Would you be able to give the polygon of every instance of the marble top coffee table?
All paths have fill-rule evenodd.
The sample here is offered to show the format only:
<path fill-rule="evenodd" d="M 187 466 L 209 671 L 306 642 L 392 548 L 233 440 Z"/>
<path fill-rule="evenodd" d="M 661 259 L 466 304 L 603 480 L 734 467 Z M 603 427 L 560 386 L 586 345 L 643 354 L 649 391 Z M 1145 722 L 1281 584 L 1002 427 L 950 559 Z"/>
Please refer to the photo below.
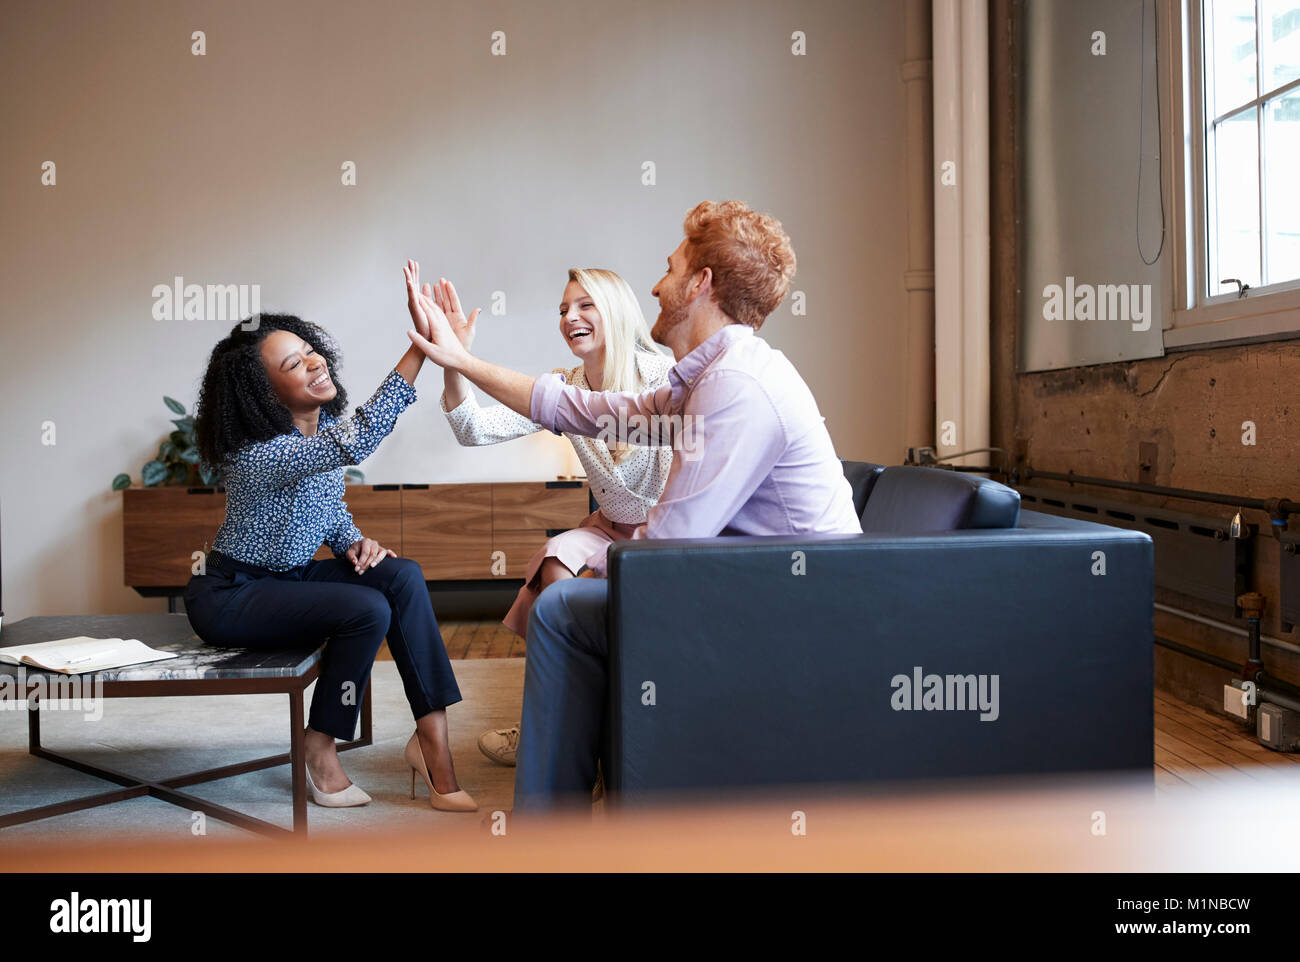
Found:
<path fill-rule="evenodd" d="M 306 832 L 306 789 L 304 761 L 304 690 L 319 676 L 321 647 L 272 649 L 220 648 L 206 645 L 194 633 L 184 613 L 31 617 L 5 626 L 0 634 L 0 648 L 75 636 L 134 638 L 155 649 L 177 653 L 177 658 L 80 676 L 82 697 L 142 697 L 287 693 L 290 710 L 290 752 L 159 780 L 142 779 L 116 770 L 81 762 L 40 745 L 40 697 L 32 683 L 39 677 L 47 683 L 49 697 L 60 697 L 59 683 L 68 683 L 69 676 L 22 666 L 28 700 L 29 753 L 117 784 L 120 789 L 0 816 L 0 828 L 148 795 L 258 833 L 276 836 Z M 183 787 L 285 764 L 291 764 L 293 825 L 291 830 L 180 791 Z M 338 746 L 340 751 L 372 744 L 371 698 L 368 685 L 361 702 L 361 737 Z M 19 666 L 0 663 L 0 673 L 10 685 L 17 685 Z M 62 688 L 62 697 L 74 697 L 78 689 Z"/>

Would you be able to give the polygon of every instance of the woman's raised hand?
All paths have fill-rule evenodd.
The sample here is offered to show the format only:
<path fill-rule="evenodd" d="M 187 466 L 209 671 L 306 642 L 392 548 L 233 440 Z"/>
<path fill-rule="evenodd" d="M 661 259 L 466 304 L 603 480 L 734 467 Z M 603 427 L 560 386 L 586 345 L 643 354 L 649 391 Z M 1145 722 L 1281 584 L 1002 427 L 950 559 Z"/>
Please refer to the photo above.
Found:
<path fill-rule="evenodd" d="M 408 331 L 408 336 L 417 349 L 440 366 L 453 369 L 470 357 L 444 313 L 432 299 L 430 286 L 426 284 L 422 292 L 419 287 L 418 263 L 409 260 L 405 270 L 409 308 L 414 326 L 413 330 Z"/>
<path fill-rule="evenodd" d="M 440 278 L 439 284 L 434 287 L 432 295 L 434 301 L 446 316 L 456 336 L 466 350 L 470 350 L 476 330 L 475 323 L 482 309 L 476 308 L 466 320 L 459 298 L 453 284 L 444 278 Z M 428 296 L 427 284 L 424 294 Z"/>
<path fill-rule="evenodd" d="M 417 333 L 427 339 L 430 334 L 429 324 L 427 314 L 421 310 L 419 302 L 420 287 L 418 262 L 408 259 L 404 272 L 407 284 L 408 308 Z M 430 286 L 426 283 L 423 288 L 424 295 L 429 296 L 431 292 Z"/>

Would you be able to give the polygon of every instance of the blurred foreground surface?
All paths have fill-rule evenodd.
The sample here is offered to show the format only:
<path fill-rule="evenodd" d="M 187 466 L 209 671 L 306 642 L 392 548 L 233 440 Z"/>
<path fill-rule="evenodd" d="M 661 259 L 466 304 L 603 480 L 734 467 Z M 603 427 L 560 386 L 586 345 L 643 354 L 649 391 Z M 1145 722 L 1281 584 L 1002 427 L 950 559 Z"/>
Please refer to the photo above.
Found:
<path fill-rule="evenodd" d="M 483 811 L 463 816 L 466 831 L 436 834 L 416 828 L 395 832 L 359 831 L 288 840 L 210 838 L 188 834 L 174 841 L 116 839 L 102 845 L 59 846 L 24 837 L 21 845 L 0 843 L 7 872 L 719 872 L 1215 872 L 1240 870 L 1243 835 L 1267 843 L 1252 846 L 1252 871 L 1295 871 L 1300 865 L 1300 822 L 1294 816 L 1300 797 L 1300 777 L 1283 770 L 1174 796 L 1155 792 L 1150 777 L 1100 779 L 1096 776 L 894 787 L 838 795 L 793 787 L 730 804 L 677 800 L 647 809 L 600 811 L 591 816 L 513 818 L 509 813 Z"/>

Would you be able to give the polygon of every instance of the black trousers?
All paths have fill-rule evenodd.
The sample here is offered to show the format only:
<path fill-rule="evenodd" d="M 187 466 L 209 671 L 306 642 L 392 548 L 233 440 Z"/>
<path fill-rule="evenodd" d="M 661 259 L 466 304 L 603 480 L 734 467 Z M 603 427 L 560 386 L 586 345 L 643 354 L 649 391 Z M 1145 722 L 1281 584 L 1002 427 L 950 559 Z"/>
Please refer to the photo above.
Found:
<path fill-rule="evenodd" d="M 359 576 L 348 560 L 316 560 L 282 573 L 242 563 L 214 551 L 208 554 L 206 574 L 192 577 L 183 596 L 190 622 L 197 634 L 208 644 L 226 647 L 325 645 L 309 713 L 310 728 L 347 741 L 355 737 L 360 705 L 378 649 L 386 636 L 415 719 L 462 700 L 438 627 L 420 565 L 408 559 L 388 557 Z"/>

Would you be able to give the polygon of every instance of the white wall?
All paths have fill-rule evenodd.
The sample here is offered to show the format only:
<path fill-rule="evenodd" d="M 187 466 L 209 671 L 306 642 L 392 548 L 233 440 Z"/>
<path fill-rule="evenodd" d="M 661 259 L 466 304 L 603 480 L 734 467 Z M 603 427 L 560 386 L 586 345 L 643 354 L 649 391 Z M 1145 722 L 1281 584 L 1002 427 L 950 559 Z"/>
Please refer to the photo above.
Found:
<path fill-rule="evenodd" d="M 427 275 L 452 277 L 468 305 L 488 306 L 492 290 L 506 291 L 508 316 L 482 315 L 476 349 L 483 357 L 535 373 L 570 359 L 555 329 L 555 312 L 570 266 L 608 266 L 630 280 L 651 323 L 658 310 L 649 292 L 681 235 L 682 215 L 699 200 L 737 198 L 780 217 L 794 241 L 809 315 L 794 318 L 787 299 L 761 333 L 789 355 L 812 386 L 841 456 L 898 462 L 903 453 L 901 386 L 905 241 L 901 3 L 709 0 L 452 3 L 303 2 L 6 4 L 0 15 L 0 188 L 4 196 L 0 362 L 4 601 L 8 616 L 162 609 L 122 586 L 121 498 L 108 483 L 121 470 L 135 478 L 168 427 L 163 393 L 191 405 L 206 356 L 229 323 L 152 320 L 152 288 L 181 274 L 188 282 L 261 284 L 263 310 L 290 311 L 328 327 L 344 349 L 343 380 L 357 403 L 368 395 L 406 346 L 401 264 L 416 256 Z M 422 397 L 364 469 L 370 482 L 549 478 L 570 465 L 563 440 L 543 435 L 488 449 L 459 449 L 436 405 L 442 375 L 429 367 L 417 385 Z M 490 56 L 491 32 L 506 31 L 507 56 Z M 356 162 L 358 186 L 341 186 L 340 164 Z M 57 163 L 57 186 L 41 186 L 41 164 Z M 807 33 L 807 56 L 790 54 L 795 30 Z M 641 164 L 657 164 L 657 186 L 641 185 Z M 194 30 L 206 31 L 207 55 L 190 53 Z M 55 422 L 57 444 L 41 444 L 45 421 Z"/>

